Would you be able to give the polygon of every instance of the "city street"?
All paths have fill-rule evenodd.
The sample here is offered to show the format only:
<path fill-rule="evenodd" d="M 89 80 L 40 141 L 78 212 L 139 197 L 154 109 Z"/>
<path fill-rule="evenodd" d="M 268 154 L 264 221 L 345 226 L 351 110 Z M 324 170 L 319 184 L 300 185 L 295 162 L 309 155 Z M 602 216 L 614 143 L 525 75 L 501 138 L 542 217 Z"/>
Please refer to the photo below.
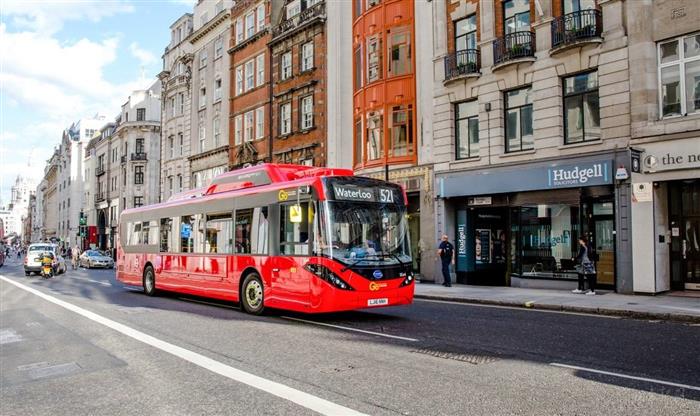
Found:
<path fill-rule="evenodd" d="M 242 313 L 236 305 L 164 294 L 151 298 L 116 281 L 113 270 L 76 270 L 49 280 L 24 276 L 21 264 L 13 260 L 0 269 L 0 415 L 87 414 L 246 414 L 498 415 L 515 414 L 566 414 L 697 415 L 700 411 L 700 326 L 685 324 L 416 300 L 412 306 L 313 316 L 270 311 L 260 318 Z"/>

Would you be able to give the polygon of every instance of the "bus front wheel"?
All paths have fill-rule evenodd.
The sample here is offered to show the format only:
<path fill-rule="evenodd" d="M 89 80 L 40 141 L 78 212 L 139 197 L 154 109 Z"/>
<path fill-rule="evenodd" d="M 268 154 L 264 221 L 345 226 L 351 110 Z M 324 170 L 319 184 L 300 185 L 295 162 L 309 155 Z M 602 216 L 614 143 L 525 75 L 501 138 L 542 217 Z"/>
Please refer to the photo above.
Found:
<path fill-rule="evenodd" d="M 244 310 L 248 313 L 256 315 L 260 315 L 263 311 L 264 307 L 264 288 L 260 276 L 256 273 L 250 273 L 245 278 L 242 286 L 241 301 Z"/>
<path fill-rule="evenodd" d="M 153 268 L 150 266 L 146 266 L 143 277 L 143 283 L 144 293 L 149 296 L 154 296 L 156 293 L 155 276 Z"/>

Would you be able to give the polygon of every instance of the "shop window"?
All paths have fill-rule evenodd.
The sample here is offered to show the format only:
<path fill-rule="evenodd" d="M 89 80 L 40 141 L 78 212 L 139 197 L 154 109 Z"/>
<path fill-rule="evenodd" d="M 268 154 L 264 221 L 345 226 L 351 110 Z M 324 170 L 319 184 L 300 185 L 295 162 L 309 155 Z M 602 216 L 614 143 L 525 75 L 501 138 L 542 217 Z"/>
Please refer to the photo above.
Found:
<path fill-rule="evenodd" d="M 309 225 L 313 213 L 309 210 L 309 203 L 300 203 L 298 208 L 295 204 L 286 204 L 280 206 L 280 253 L 287 255 L 308 255 Z"/>
<path fill-rule="evenodd" d="M 671 41 L 660 43 L 658 47 L 659 73 L 660 86 L 659 91 L 660 110 L 663 117 L 684 115 L 700 111 L 700 33 L 678 38 Z"/>
<path fill-rule="evenodd" d="M 410 73 L 412 65 L 411 58 L 411 43 L 410 45 L 411 33 L 409 29 L 405 27 L 391 30 L 388 35 L 388 51 L 389 57 L 388 76 L 395 76 L 404 75 Z"/>
<path fill-rule="evenodd" d="M 247 254 L 251 253 L 251 237 L 252 223 L 253 209 L 244 209 L 235 211 L 235 253 L 240 253 Z"/>
<path fill-rule="evenodd" d="M 367 160 L 369 161 L 383 158 L 383 115 L 381 110 L 369 112 L 367 115 L 367 131 L 366 135 L 367 139 Z"/>
<path fill-rule="evenodd" d="M 509 34 L 517 32 L 526 31 L 530 31 L 530 4 L 529 0 L 507 0 L 503 2 L 504 15 L 504 28 L 505 34 Z"/>
<path fill-rule="evenodd" d="M 399 157 L 408 156 L 413 154 L 413 132 L 412 105 L 403 105 L 401 106 L 394 106 L 391 111 L 391 123 L 389 127 L 390 138 L 391 142 L 390 155 L 393 157 Z"/>
<path fill-rule="evenodd" d="M 506 116 L 505 125 L 506 141 L 506 152 L 510 152 L 533 149 L 534 145 L 532 109 L 531 87 L 527 87 L 521 89 L 505 92 Z"/>
<path fill-rule="evenodd" d="M 455 136 L 456 142 L 456 159 L 462 159 L 479 156 L 479 133 L 478 110 L 478 101 L 474 100 L 455 104 L 456 132 Z"/>
<path fill-rule="evenodd" d="M 233 222 L 231 213 L 222 213 L 220 214 L 215 214 L 207 215 L 205 242 L 204 251 L 207 253 L 232 253 L 232 226 Z"/>
<path fill-rule="evenodd" d="M 568 144 L 600 139 L 600 122 L 597 72 L 588 72 L 590 73 L 580 74 L 570 77 L 564 79 L 564 103 L 565 143 Z"/>
<path fill-rule="evenodd" d="M 375 35 L 367 38 L 367 84 L 382 79 L 382 40 L 381 35 Z"/>

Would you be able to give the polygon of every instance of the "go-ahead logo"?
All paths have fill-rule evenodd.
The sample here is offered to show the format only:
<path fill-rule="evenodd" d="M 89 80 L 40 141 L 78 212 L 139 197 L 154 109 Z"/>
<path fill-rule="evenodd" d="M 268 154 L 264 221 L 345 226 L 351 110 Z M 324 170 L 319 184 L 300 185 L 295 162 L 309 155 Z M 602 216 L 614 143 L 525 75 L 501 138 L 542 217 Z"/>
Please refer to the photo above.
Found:
<path fill-rule="evenodd" d="M 284 190 L 280 190 L 278 194 L 278 200 L 281 201 L 287 201 L 288 199 L 288 193 Z"/>
<path fill-rule="evenodd" d="M 387 287 L 387 283 L 384 283 L 370 282 L 369 286 L 369 290 L 372 291 L 377 291 L 384 287 Z"/>

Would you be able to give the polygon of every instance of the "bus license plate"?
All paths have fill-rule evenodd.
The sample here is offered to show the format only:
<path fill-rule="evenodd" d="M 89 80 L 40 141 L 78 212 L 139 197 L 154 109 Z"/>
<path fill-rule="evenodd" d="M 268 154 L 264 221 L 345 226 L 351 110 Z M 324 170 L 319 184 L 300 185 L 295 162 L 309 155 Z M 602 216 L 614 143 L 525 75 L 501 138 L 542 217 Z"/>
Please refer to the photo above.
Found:
<path fill-rule="evenodd" d="M 368 306 L 373 306 L 388 305 L 388 298 L 380 298 L 378 299 L 369 299 L 368 302 Z"/>

